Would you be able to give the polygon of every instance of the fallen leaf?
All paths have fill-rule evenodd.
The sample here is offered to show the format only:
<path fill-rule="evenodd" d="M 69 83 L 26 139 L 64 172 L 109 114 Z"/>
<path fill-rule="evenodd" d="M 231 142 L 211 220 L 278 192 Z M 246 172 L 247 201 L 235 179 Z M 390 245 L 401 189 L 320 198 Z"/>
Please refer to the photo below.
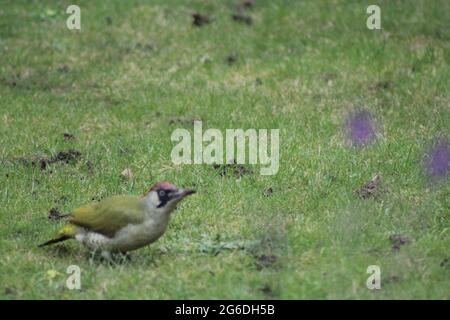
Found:
<path fill-rule="evenodd" d="M 127 168 L 123 170 L 120 175 L 121 175 L 122 178 L 127 179 L 131 179 L 133 177 L 133 173 L 131 169 Z"/>
<path fill-rule="evenodd" d="M 376 191 L 381 181 L 381 178 L 379 174 L 376 174 L 372 179 L 368 181 L 361 187 L 353 191 L 357 194 L 357 195 L 364 199 L 377 196 L 376 195 Z"/>

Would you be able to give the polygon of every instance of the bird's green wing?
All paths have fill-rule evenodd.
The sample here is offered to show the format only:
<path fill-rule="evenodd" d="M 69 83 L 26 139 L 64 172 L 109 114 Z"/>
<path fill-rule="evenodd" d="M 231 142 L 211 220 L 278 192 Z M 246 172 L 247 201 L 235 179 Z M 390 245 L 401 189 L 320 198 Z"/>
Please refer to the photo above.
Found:
<path fill-rule="evenodd" d="M 84 227 L 88 229 L 102 234 L 109 237 L 113 237 L 118 230 L 130 224 L 138 224 L 144 221 L 146 214 L 146 206 L 139 198 L 132 196 L 115 196 L 102 200 L 101 202 L 81 207 L 72 211 L 70 222 L 73 224 Z"/>

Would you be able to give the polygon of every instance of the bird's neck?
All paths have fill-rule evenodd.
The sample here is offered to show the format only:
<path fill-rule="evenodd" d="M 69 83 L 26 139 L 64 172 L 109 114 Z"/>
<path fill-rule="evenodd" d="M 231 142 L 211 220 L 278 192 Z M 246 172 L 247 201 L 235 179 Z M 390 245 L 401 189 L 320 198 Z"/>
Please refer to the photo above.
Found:
<path fill-rule="evenodd" d="M 165 207 L 166 208 L 159 208 L 155 205 L 156 201 L 157 200 L 153 198 L 157 195 L 152 194 L 154 193 L 150 193 L 145 196 L 141 198 L 141 200 L 144 204 L 146 207 L 147 215 L 149 219 L 161 221 L 161 222 L 166 221 L 168 222 L 170 216 L 170 212 L 167 212 L 169 208 Z"/>

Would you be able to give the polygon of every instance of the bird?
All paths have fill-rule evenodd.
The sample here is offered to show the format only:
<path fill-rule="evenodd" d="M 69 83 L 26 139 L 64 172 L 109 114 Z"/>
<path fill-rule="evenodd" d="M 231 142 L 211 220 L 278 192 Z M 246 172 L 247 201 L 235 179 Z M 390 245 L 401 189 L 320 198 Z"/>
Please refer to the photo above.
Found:
<path fill-rule="evenodd" d="M 69 215 L 69 221 L 59 231 L 54 238 L 39 245 L 38 247 L 43 247 L 71 239 L 75 239 L 95 252 L 100 252 L 101 256 L 109 260 L 117 253 L 125 254 L 130 251 L 136 250 L 152 243 L 159 239 L 165 232 L 172 212 L 183 198 L 196 192 L 192 189 L 179 188 L 172 184 L 164 181 L 155 183 L 147 192 L 140 197 L 129 195 L 118 195 L 107 198 L 99 202 L 74 209 Z"/>

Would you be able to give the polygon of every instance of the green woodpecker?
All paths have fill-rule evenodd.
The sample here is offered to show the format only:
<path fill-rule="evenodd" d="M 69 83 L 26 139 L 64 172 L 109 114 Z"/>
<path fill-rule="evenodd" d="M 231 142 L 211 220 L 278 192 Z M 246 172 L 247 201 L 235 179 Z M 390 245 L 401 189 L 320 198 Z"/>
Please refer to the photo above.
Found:
<path fill-rule="evenodd" d="M 177 203 L 186 196 L 195 193 L 194 190 L 178 188 L 167 182 L 159 182 L 150 188 L 148 192 L 141 197 L 129 196 L 115 196 L 105 199 L 100 202 L 74 209 L 70 216 L 69 222 L 57 233 L 56 237 L 38 246 L 41 247 L 71 239 L 75 239 L 95 251 L 100 251 L 103 257 L 110 258 L 112 253 L 123 253 L 143 247 L 157 240 L 165 231 L 169 221 L 171 212 L 175 209 Z"/>

